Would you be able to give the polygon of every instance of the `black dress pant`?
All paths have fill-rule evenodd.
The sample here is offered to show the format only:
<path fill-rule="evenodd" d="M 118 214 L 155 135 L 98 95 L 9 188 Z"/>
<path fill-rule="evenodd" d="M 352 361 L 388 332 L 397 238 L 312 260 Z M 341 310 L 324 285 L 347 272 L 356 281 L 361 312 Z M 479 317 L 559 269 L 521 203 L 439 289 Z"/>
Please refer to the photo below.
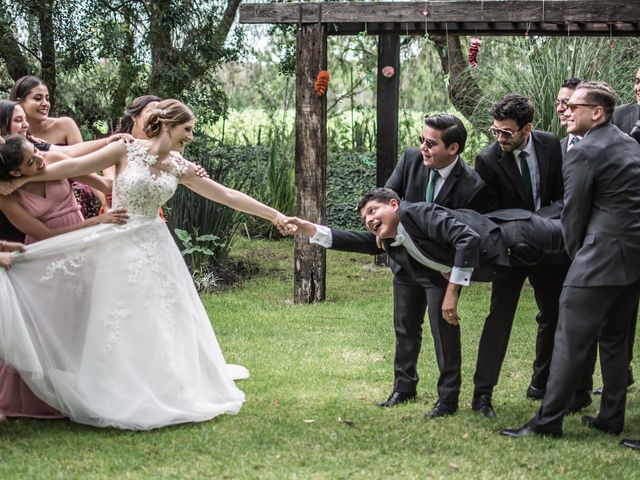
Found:
<path fill-rule="evenodd" d="M 436 272 L 433 279 L 417 281 L 413 278 L 399 274 L 395 275 L 393 284 L 394 300 L 394 326 L 396 338 L 396 347 L 394 361 L 394 371 L 395 375 L 394 390 L 409 394 L 415 394 L 419 379 L 417 365 L 422 343 L 422 328 L 425 312 L 428 312 L 431 331 L 439 370 L 438 391 L 439 401 L 457 405 L 461 381 L 461 360 L 460 327 L 448 324 L 442 317 L 442 303 L 448 282 Z"/>
<path fill-rule="evenodd" d="M 626 286 L 580 287 L 564 287 L 561 295 L 559 320 L 554 345 L 554 351 L 546 393 L 541 406 L 531 423 L 533 430 L 541 431 L 552 426 L 561 426 L 566 409 L 571 400 L 580 380 L 580 370 L 587 360 L 592 345 L 598 336 L 600 351 L 600 361 L 603 379 L 603 392 L 598 418 L 601 426 L 614 432 L 620 432 L 624 424 L 624 414 L 628 377 L 619 373 L 628 371 L 628 339 L 631 317 L 637 306 L 640 292 L 640 280 L 634 283 Z"/>
<path fill-rule="evenodd" d="M 557 323 L 559 298 L 568 265 L 541 265 L 530 267 L 514 267 L 509 273 L 492 283 L 490 312 L 485 321 L 480 340 L 474 382 L 474 397 L 486 394 L 491 395 L 497 382 L 506 353 L 513 323 L 524 281 L 528 277 L 533 289 L 539 312 L 536 318 L 538 324 L 535 355 L 531 385 L 544 390 L 548 378 L 553 349 L 555 331 Z"/>

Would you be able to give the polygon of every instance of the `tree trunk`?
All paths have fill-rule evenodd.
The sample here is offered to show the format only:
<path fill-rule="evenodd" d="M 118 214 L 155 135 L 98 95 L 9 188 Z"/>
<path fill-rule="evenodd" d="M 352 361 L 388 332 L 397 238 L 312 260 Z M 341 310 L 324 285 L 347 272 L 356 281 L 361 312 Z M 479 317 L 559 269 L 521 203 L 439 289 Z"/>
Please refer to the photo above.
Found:
<path fill-rule="evenodd" d="M 5 17 L 6 11 L 0 14 L 0 57 L 4 60 L 9 74 L 14 81 L 18 80 L 21 77 L 29 74 L 28 64 L 25 57 L 22 54 L 20 47 L 11 30 L 11 23 Z"/>
<path fill-rule="evenodd" d="M 43 0 L 38 11 L 38 20 L 41 44 L 41 78 L 48 88 L 51 104 L 54 105 L 55 101 L 55 94 L 57 85 L 56 58 L 53 17 L 54 0 Z"/>
<path fill-rule="evenodd" d="M 147 3 L 150 13 L 149 40 L 151 51 L 151 57 L 152 63 L 149 78 L 149 92 L 164 98 L 165 86 L 171 77 L 171 72 L 174 61 L 174 49 L 171 41 L 172 27 L 166 16 L 167 11 L 171 8 L 171 0 L 160 0 Z M 176 91 L 173 87 L 171 90 Z"/>
<path fill-rule="evenodd" d="M 438 54 L 440 58 L 443 71 L 449 76 L 449 98 L 458 111 L 470 121 L 475 121 L 474 126 L 482 131 L 486 129 L 482 115 L 478 115 L 477 107 L 484 104 L 482 91 L 472 76 L 458 36 L 429 35 L 436 45 Z"/>
<path fill-rule="evenodd" d="M 326 131 L 327 109 L 326 95 L 318 96 L 313 89 L 315 80 L 320 70 L 327 68 L 327 45 L 326 26 L 319 24 L 302 24 L 297 35 L 296 90 L 296 143 L 295 166 L 296 200 L 296 216 L 321 224 L 326 223 L 325 192 L 327 147 L 327 135 Z M 310 244 L 306 238 L 296 236 L 294 250 L 294 303 L 312 303 L 325 300 L 326 254 L 324 248 Z"/>
<path fill-rule="evenodd" d="M 129 5 L 123 7 L 123 16 L 124 18 L 123 27 L 125 38 L 121 56 L 118 63 L 118 82 L 112 96 L 112 100 L 110 112 L 111 121 L 110 122 L 111 131 L 115 130 L 119 118 L 126 107 L 127 102 L 127 98 L 138 74 L 137 68 L 131 63 L 135 55 L 135 41 L 133 32 L 134 28 L 131 23 L 134 13 Z"/>

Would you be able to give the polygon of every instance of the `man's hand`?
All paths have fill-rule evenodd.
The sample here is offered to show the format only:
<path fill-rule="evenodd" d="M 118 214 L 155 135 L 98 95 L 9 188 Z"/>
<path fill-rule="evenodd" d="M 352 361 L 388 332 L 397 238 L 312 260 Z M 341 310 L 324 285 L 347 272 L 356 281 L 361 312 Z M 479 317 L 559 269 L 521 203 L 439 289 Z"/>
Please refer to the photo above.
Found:
<path fill-rule="evenodd" d="M 314 223 L 301 219 L 297 217 L 290 217 L 287 222 L 288 226 L 289 225 L 295 228 L 291 233 L 302 234 L 312 237 L 318 232 Z"/>
<path fill-rule="evenodd" d="M 448 323 L 452 325 L 459 325 L 460 318 L 457 312 L 457 308 L 459 293 L 461 286 L 453 283 L 448 283 L 442 305 L 442 311 L 443 319 Z"/>

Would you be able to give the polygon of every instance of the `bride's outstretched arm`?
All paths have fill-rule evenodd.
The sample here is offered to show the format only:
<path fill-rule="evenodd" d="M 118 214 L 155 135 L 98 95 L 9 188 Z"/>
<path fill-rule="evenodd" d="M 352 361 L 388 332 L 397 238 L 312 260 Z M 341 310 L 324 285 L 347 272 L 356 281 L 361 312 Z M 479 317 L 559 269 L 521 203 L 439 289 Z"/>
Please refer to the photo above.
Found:
<path fill-rule="evenodd" d="M 194 165 L 190 164 L 186 173 L 181 177 L 180 182 L 193 191 L 206 198 L 243 212 L 248 213 L 269 220 L 281 230 L 290 230 L 295 227 L 287 225 L 288 217 L 276 210 L 239 191 L 224 186 L 208 178 L 203 178 L 196 175 Z"/>
<path fill-rule="evenodd" d="M 87 155 L 79 157 L 74 157 L 59 161 L 47 166 L 43 173 L 37 175 L 20 177 L 12 181 L 12 184 L 16 189 L 28 182 L 50 181 L 76 177 L 102 170 L 112 165 L 119 164 L 126 155 L 126 146 L 119 142 L 115 142 L 97 151 Z"/>

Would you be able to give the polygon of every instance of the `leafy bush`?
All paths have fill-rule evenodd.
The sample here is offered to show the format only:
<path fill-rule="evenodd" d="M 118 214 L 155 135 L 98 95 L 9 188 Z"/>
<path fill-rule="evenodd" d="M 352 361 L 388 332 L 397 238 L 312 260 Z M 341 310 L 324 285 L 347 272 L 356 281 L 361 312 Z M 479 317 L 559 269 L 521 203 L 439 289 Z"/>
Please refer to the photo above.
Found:
<path fill-rule="evenodd" d="M 376 160 L 375 153 L 330 152 L 327 167 L 327 224 L 333 227 L 343 229 L 359 230 L 363 228 L 361 219 L 356 207 L 357 203 L 362 196 L 376 186 Z"/>
<path fill-rule="evenodd" d="M 214 242 L 210 242 L 207 246 L 211 251 L 211 261 L 220 264 L 226 257 L 234 237 L 243 219 L 243 214 L 225 206 L 202 197 L 185 188 L 180 188 L 166 206 L 165 214 L 171 231 L 182 230 L 192 237 L 212 236 L 218 239 Z M 244 191 L 252 180 L 250 169 L 237 167 L 250 165 L 256 155 L 256 149 L 247 147 L 237 148 L 214 147 L 212 138 L 200 135 L 189 147 L 186 158 L 199 164 L 207 170 L 212 179 L 228 187 Z M 195 265 L 192 258 L 186 257 L 190 267 L 202 270 L 205 259 L 198 258 Z M 177 239 L 180 245 L 181 240 Z"/>

